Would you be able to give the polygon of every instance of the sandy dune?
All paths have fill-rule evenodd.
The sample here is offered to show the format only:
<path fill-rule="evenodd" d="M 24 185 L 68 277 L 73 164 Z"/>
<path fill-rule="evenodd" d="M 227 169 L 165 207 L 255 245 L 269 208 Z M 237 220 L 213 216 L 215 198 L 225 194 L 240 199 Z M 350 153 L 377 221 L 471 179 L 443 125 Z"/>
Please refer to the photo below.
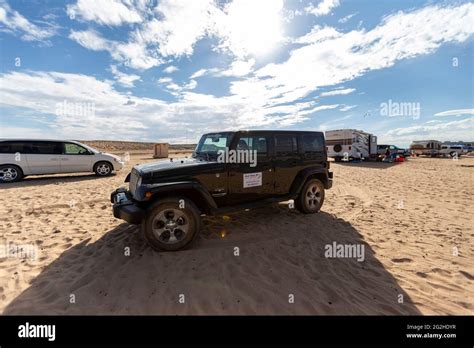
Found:
<path fill-rule="evenodd" d="M 133 164 L 150 161 L 149 156 L 132 156 L 127 169 L 110 178 L 97 178 L 92 175 L 76 175 L 27 178 L 24 182 L 1 186 L 0 227 L 0 244 L 35 244 L 40 252 L 34 260 L 11 256 L 0 258 L 0 310 L 5 314 L 466 314 L 474 314 L 474 268 L 472 195 L 474 191 L 474 158 L 463 158 L 459 160 L 418 158 L 396 165 L 378 163 L 334 164 L 335 185 L 327 194 L 323 212 L 313 215 L 303 215 L 282 204 L 226 216 L 206 217 L 201 236 L 190 250 L 172 253 L 155 253 L 147 246 L 138 228 L 113 218 L 108 194 L 120 185 Z M 364 244 L 365 260 L 325 258 L 324 246 L 335 242 L 345 244 Z M 240 256 L 234 256 L 235 247 L 239 248 Z"/>

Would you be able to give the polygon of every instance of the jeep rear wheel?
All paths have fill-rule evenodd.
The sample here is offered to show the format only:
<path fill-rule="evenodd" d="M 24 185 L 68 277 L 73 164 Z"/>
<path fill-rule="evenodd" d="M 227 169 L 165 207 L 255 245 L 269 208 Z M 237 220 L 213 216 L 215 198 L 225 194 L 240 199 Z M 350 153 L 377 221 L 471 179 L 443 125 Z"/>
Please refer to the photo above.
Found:
<path fill-rule="evenodd" d="M 194 241 L 198 234 L 201 222 L 199 211 L 192 201 L 184 198 L 176 197 L 161 200 L 155 203 L 150 209 L 142 225 L 146 239 L 153 249 L 161 251 L 174 251 L 181 250 L 187 247 Z"/>
<path fill-rule="evenodd" d="M 311 179 L 307 181 L 295 202 L 296 208 L 303 213 L 309 214 L 310 213 L 315 213 L 319 211 L 324 201 L 325 193 L 323 184 L 320 180 L 316 179 Z"/>

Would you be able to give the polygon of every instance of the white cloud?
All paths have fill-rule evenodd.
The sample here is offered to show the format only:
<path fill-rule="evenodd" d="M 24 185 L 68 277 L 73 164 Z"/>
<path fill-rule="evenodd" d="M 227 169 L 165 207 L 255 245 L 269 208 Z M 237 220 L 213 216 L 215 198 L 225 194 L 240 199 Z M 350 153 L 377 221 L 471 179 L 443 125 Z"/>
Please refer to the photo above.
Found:
<path fill-rule="evenodd" d="M 474 109 L 457 109 L 455 110 L 450 110 L 442 112 L 436 113 L 434 116 L 442 117 L 447 116 L 451 116 L 470 115 L 474 115 Z"/>
<path fill-rule="evenodd" d="M 253 71 L 253 67 L 255 63 L 255 59 L 250 59 L 246 61 L 244 61 L 238 60 L 233 62 L 229 68 L 219 73 L 219 75 L 224 76 L 232 76 L 239 77 L 247 75 L 251 72 Z"/>
<path fill-rule="evenodd" d="M 414 140 L 433 139 L 441 141 L 463 140 L 468 141 L 472 139 L 474 132 L 474 119 L 472 118 L 465 119 L 456 121 L 432 124 L 418 125 L 402 128 L 397 128 L 389 131 L 379 137 L 384 141 L 395 141 L 409 143 Z"/>
<path fill-rule="evenodd" d="M 331 10 L 340 5 L 339 0 L 321 0 L 315 7 L 312 3 L 304 9 L 306 12 L 312 14 L 316 16 L 321 16 L 329 14 Z"/>
<path fill-rule="evenodd" d="M 345 89 L 338 89 L 326 92 L 322 92 L 320 95 L 320 97 L 334 96 L 337 95 L 346 95 L 354 92 L 356 90 L 353 88 L 349 88 Z"/>
<path fill-rule="evenodd" d="M 351 18 L 358 14 L 358 12 L 357 12 L 350 14 L 339 19 L 338 22 L 339 23 L 343 24 L 348 22 Z"/>
<path fill-rule="evenodd" d="M 330 39 L 334 39 L 339 37 L 343 35 L 342 33 L 338 32 L 335 28 L 329 27 L 321 27 L 317 25 L 312 28 L 312 30 L 303 36 L 293 40 L 293 42 L 303 44 L 309 44 L 318 42 Z"/>
<path fill-rule="evenodd" d="M 111 65 L 110 70 L 117 82 L 124 87 L 128 87 L 129 88 L 134 87 L 134 82 L 140 80 L 140 76 L 139 75 L 131 74 L 127 74 L 120 71 L 118 69 L 116 65 Z"/>
<path fill-rule="evenodd" d="M 17 11 L 13 10 L 5 0 L 0 0 L 0 32 L 7 32 L 16 35 L 20 35 L 20 38 L 25 41 L 43 41 L 55 35 L 57 29 L 55 25 L 50 25 L 41 27 L 31 22 Z"/>
<path fill-rule="evenodd" d="M 157 80 L 157 81 L 159 84 L 170 83 L 172 82 L 172 78 L 168 77 L 164 77 Z"/>
<path fill-rule="evenodd" d="M 249 55 L 262 55 L 267 53 L 273 49 L 279 42 L 283 41 L 282 26 L 283 17 L 282 19 L 283 0 L 235 0 L 225 6 L 224 10 L 224 14 L 218 12 L 214 17 L 214 33 L 221 38 L 220 45 L 221 49 L 228 50 L 241 59 Z"/>
<path fill-rule="evenodd" d="M 344 112 L 347 111 L 348 111 L 358 106 L 356 105 L 344 105 L 344 106 L 339 109 L 339 110 Z"/>
<path fill-rule="evenodd" d="M 67 13 L 71 19 L 74 19 L 80 17 L 87 21 L 93 21 L 105 25 L 116 26 L 128 23 L 139 23 L 142 19 L 138 12 L 130 6 L 129 1 L 111 0 L 78 0 L 76 4 L 72 5 L 67 5 Z"/>
<path fill-rule="evenodd" d="M 260 99 L 270 103 L 289 103 L 304 97 L 321 87 L 330 86 L 350 81 L 372 70 L 387 68 L 394 65 L 397 61 L 431 53 L 444 44 L 449 42 L 453 43 L 466 41 L 474 32 L 471 20 L 474 15 L 474 4 L 469 3 L 455 7 L 430 6 L 407 13 L 400 12 L 385 18 L 380 24 L 370 31 L 356 30 L 344 33 L 338 37 L 314 42 L 291 51 L 289 59 L 279 64 L 269 64 L 254 72 L 255 77 L 233 82 L 230 89 L 232 93 L 248 99 Z"/>
<path fill-rule="evenodd" d="M 179 68 L 173 65 L 171 65 L 169 66 L 164 69 L 163 70 L 164 73 L 170 74 L 179 70 Z"/>
<path fill-rule="evenodd" d="M 200 69 L 194 73 L 189 77 L 192 79 L 193 79 L 204 76 L 208 71 L 208 69 Z"/>
<path fill-rule="evenodd" d="M 73 31 L 70 32 L 69 38 L 75 41 L 84 47 L 91 50 L 98 51 L 108 51 L 113 59 L 126 65 L 136 69 L 148 69 L 154 66 L 161 64 L 162 60 L 158 58 L 141 43 L 139 42 L 132 42 L 124 43 L 103 38 L 100 34 L 93 30 L 81 31 Z"/>

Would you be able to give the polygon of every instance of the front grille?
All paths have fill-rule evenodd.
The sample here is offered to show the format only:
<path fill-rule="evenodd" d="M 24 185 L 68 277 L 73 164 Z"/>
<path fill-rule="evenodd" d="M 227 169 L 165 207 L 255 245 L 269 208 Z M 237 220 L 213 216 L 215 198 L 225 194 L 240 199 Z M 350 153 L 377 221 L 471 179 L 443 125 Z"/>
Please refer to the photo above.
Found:
<path fill-rule="evenodd" d="M 134 169 L 132 169 L 130 178 L 129 189 L 132 196 L 133 197 L 135 196 L 135 192 L 137 187 L 138 179 L 139 181 L 139 176 L 138 172 Z"/>

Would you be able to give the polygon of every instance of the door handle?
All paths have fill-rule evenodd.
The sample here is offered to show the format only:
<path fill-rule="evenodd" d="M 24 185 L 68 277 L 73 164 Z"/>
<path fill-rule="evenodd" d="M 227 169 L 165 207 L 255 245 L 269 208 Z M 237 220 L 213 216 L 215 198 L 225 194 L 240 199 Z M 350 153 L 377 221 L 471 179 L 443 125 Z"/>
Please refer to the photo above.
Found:
<path fill-rule="evenodd" d="M 49 159 L 52 161 L 58 161 L 58 158 L 51 158 L 53 159 Z"/>
<path fill-rule="evenodd" d="M 62 161 L 67 161 L 70 159 L 66 158 L 61 158 Z"/>

